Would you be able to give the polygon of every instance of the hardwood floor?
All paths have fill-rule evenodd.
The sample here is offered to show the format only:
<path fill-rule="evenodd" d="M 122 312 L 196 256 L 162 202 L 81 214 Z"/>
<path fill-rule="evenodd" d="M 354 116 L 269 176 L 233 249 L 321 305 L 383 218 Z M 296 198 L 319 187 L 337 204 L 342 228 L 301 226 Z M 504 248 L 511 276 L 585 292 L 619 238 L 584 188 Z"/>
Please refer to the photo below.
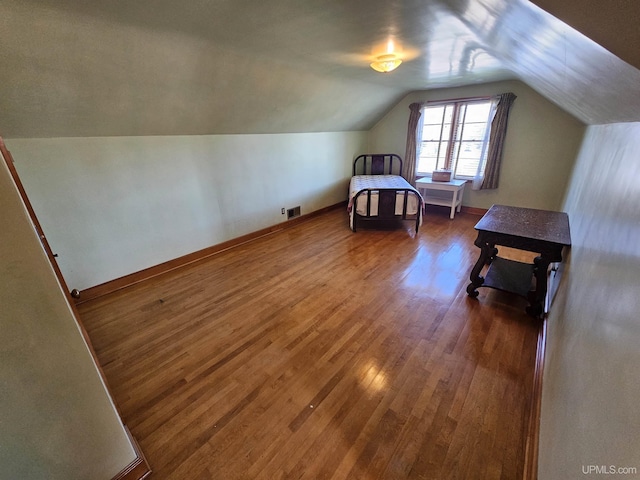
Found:
<path fill-rule="evenodd" d="M 80 313 L 124 420 L 140 444 L 157 479 L 380 479 L 521 479 L 539 323 L 524 314 L 525 299 L 483 288 L 477 301 L 465 295 L 469 272 L 480 251 L 473 245 L 477 216 L 461 213 L 450 221 L 446 210 L 428 213 L 417 236 L 409 222 L 396 231 L 363 229 L 354 234 L 348 228 L 346 213 L 341 209 L 217 254 L 196 264 L 80 305 Z"/>

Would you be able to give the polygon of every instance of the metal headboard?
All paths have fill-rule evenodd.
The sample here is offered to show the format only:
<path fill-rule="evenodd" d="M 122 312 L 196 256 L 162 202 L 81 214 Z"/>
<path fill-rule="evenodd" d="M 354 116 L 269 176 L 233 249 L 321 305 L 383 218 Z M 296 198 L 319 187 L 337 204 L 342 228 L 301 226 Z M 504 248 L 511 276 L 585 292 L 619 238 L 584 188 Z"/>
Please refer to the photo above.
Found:
<path fill-rule="evenodd" d="M 357 156 L 353 163 L 353 175 L 383 175 L 385 174 L 402 175 L 402 158 L 396 154 L 364 154 Z"/>

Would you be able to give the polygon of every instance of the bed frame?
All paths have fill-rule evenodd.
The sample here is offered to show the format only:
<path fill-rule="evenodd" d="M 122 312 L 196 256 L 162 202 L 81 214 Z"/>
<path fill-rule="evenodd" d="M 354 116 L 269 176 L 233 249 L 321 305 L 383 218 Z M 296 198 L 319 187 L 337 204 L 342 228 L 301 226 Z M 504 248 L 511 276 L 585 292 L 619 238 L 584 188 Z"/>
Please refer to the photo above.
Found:
<path fill-rule="evenodd" d="M 401 175 L 402 171 L 403 161 L 399 155 L 393 154 L 364 154 L 357 157 L 356 158 L 353 163 L 353 175 L 382 175 L 386 174 L 397 175 Z"/>
<path fill-rule="evenodd" d="M 418 191 L 407 183 L 407 188 L 386 188 L 364 189 L 357 192 L 353 198 L 353 222 L 352 229 L 355 233 L 359 222 L 377 222 L 382 225 L 387 226 L 397 224 L 398 220 L 415 220 L 415 231 L 418 232 L 423 206 L 423 201 L 420 195 L 416 195 L 418 202 L 418 214 L 407 214 L 408 197 Z M 400 156 L 393 154 L 364 154 L 357 157 L 353 163 L 353 175 L 394 175 L 401 176 L 403 162 Z M 356 213 L 356 203 L 360 196 L 367 196 L 367 205 L 366 216 Z M 372 216 L 370 209 L 372 192 L 378 192 L 378 214 Z M 395 211 L 397 193 L 403 193 L 404 197 L 402 214 L 398 215 Z"/>

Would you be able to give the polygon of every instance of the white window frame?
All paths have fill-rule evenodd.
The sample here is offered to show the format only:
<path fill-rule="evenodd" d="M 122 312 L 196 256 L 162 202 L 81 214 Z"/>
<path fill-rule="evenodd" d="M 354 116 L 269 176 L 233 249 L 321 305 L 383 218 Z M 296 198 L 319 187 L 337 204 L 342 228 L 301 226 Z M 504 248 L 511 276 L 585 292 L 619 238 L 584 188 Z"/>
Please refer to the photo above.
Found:
<path fill-rule="evenodd" d="M 438 143 L 438 153 L 436 159 L 436 169 L 446 169 L 452 171 L 452 178 L 476 181 L 478 178 L 482 178 L 486 161 L 486 156 L 489 140 L 491 120 L 495 114 L 495 107 L 497 103 L 497 99 L 493 97 L 473 97 L 475 98 L 455 99 L 428 103 L 423 107 L 417 131 L 416 175 L 420 177 L 431 176 L 433 171 L 421 171 L 419 168 L 421 164 L 420 157 L 423 145 L 428 144 L 428 140 L 423 141 L 423 131 L 426 118 L 425 110 L 436 107 L 449 107 L 453 109 L 451 120 L 451 127 L 447 138 L 442 137 L 445 124 L 445 110 L 443 110 L 443 119 L 440 125 L 441 133 Z M 488 115 L 483 136 L 480 158 L 474 175 L 465 175 L 458 173 L 459 161 L 461 148 L 455 148 L 456 142 L 461 145 L 466 123 L 464 118 L 460 119 L 460 115 L 466 114 L 466 105 L 482 103 L 489 105 Z M 443 158 L 440 157 L 440 150 L 446 141 L 447 149 Z M 437 165 L 440 160 L 444 160 L 443 165 Z M 438 125 L 434 123 L 430 125 Z"/>

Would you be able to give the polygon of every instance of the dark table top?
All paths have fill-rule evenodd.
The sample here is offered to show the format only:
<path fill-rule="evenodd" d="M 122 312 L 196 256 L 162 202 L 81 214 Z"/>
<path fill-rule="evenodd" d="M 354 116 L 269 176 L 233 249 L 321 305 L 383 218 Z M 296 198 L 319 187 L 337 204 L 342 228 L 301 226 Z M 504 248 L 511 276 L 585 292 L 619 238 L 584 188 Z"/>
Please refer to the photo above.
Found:
<path fill-rule="evenodd" d="M 571 242 L 568 217 L 567 213 L 501 205 L 493 205 L 475 226 L 476 230 L 515 236 L 535 240 L 570 246 Z"/>

